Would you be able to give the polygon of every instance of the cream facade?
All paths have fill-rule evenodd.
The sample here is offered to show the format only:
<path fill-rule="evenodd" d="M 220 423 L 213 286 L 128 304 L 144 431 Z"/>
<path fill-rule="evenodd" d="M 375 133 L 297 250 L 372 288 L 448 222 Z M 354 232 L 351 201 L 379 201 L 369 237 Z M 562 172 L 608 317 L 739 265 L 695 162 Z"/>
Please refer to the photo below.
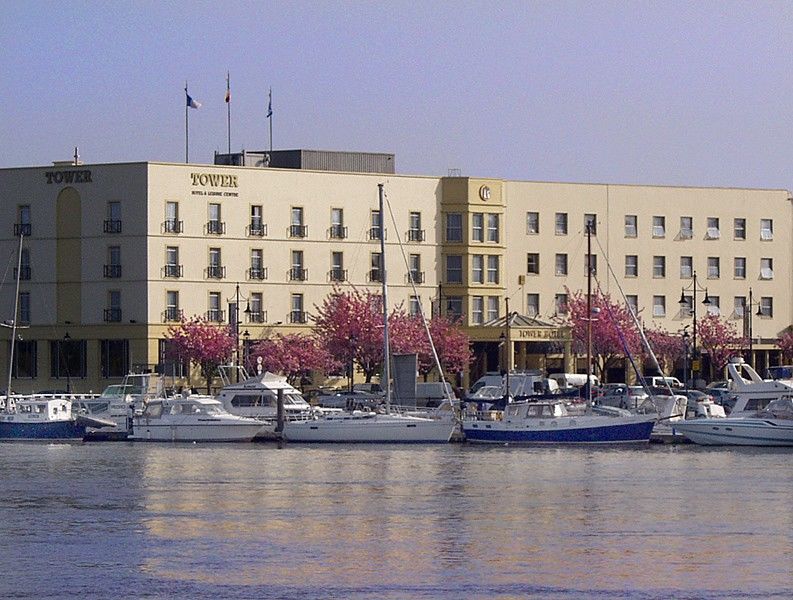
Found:
<path fill-rule="evenodd" d="M 522 182 L 493 179 L 427 177 L 145 162 L 114 164 L 64 165 L 0 170 L 0 208 L 8 225 L 0 240 L 9 264 L 0 295 L 0 304 L 12 318 L 18 233 L 24 233 L 19 321 L 30 325 L 22 330 L 12 387 L 21 391 L 49 389 L 99 390 L 131 368 L 152 368 L 164 362 L 163 343 L 168 328 L 182 316 L 202 315 L 218 323 L 229 323 L 239 314 L 241 342 L 249 343 L 277 332 L 305 331 L 310 325 L 310 314 L 335 287 L 380 290 L 377 183 L 385 183 L 387 201 L 385 217 L 389 302 L 414 311 L 419 298 L 428 314 L 432 308 L 459 315 L 471 335 L 477 357 L 472 374 L 509 363 L 518 368 L 572 368 L 568 332 L 547 325 L 560 310 L 564 294 L 586 287 L 584 223 L 590 219 L 597 227 L 594 245 L 599 285 L 617 299 L 621 288 L 646 325 L 677 332 L 692 320 L 679 304 L 681 294 L 691 296 L 696 271 L 699 303 L 706 287 L 712 307 L 697 306 L 700 315 L 717 308 L 742 331 L 741 298 L 753 297 L 753 348 L 764 361 L 777 361 L 772 342 L 792 323 L 793 209 L 788 191 Z M 527 317 L 514 327 L 508 360 L 500 356 L 499 343 L 508 297 L 511 311 Z M 415 292 L 408 282 L 409 270 L 417 282 Z M 8 342 L 0 359 L 7 365 Z"/>

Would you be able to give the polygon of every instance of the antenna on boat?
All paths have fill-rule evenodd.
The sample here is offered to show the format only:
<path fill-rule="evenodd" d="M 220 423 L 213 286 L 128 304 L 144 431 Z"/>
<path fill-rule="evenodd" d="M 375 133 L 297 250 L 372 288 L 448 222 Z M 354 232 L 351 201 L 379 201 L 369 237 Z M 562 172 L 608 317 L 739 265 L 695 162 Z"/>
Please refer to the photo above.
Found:
<path fill-rule="evenodd" d="M 390 363 L 389 340 L 386 272 L 385 253 L 384 206 L 384 184 L 380 183 L 378 185 L 380 220 L 379 220 L 381 277 L 383 308 L 383 322 L 384 328 L 383 343 L 384 347 L 383 376 L 385 388 L 386 400 L 386 412 L 390 414 L 391 402 L 390 373 Z"/>

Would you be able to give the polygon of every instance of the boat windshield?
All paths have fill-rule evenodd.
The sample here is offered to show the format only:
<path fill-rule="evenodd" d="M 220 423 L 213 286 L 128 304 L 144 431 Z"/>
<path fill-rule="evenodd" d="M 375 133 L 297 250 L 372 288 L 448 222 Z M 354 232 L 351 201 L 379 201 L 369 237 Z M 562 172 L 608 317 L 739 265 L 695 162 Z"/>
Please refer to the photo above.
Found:
<path fill-rule="evenodd" d="M 115 385 L 110 385 L 102 392 L 101 397 L 104 398 L 119 398 L 124 396 L 131 388 L 131 386 L 120 384 Z"/>

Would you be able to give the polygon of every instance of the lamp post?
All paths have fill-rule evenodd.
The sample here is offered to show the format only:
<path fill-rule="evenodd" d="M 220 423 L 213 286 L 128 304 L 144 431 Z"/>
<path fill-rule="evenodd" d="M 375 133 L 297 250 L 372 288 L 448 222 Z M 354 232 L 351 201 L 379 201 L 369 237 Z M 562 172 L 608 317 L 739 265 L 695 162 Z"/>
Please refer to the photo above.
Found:
<path fill-rule="evenodd" d="M 249 354 L 249 342 L 250 334 L 247 329 L 242 333 L 243 341 L 243 367 L 247 369 L 248 360 Z"/>
<path fill-rule="evenodd" d="M 762 306 L 761 302 L 754 302 L 752 289 L 750 286 L 748 297 L 748 303 L 744 308 L 744 317 L 746 325 L 747 325 L 746 330 L 749 346 L 749 364 L 754 366 L 753 347 L 753 313 L 760 317 L 763 316 Z M 757 313 L 752 312 L 755 305 L 757 306 Z"/>
<path fill-rule="evenodd" d="M 693 317 L 692 353 L 691 368 L 691 373 L 692 381 L 694 383 L 695 375 L 699 373 L 699 363 L 697 345 L 697 315 L 696 306 L 697 308 L 696 296 L 698 291 L 704 291 L 704 297 L 702 304 L 708 307 L 711 303 L 708 294 L 707 287 L 702 287 L 698 284 L 696 271 L 693 271 L 693 279 L 691 285 L 681 288 L 681 297 L 679 303 L 681 307 L 689 306 L 688 300 L 685 294 L 686 291 L 691 290 L 692 295 L 692 299 L 689 310 Z"/>
<path fill-rule="evenodd" d="M 235 348 L 235 366 L 239 367 L 241 363 L 241 356 L 239 344 L 240 343 L 239 320 L 240 313 L 239 307 L 241 299 L 246 301 L 246 308 L 244 312 L 246 315 L 250 315 L 251 311 L 249 302 L 249 298 L 240 296 L 240 287 L 238 282 L 235 287 L 235 295 L 233 298 L 234 302 L 230 305 L 229 316 L 229 321 L 233 328 Z M 236 369 L 236 382 L 240 382 L 239 369 Z M 232 298 L 226 298 L 227 302 L 231 302 Z"/>

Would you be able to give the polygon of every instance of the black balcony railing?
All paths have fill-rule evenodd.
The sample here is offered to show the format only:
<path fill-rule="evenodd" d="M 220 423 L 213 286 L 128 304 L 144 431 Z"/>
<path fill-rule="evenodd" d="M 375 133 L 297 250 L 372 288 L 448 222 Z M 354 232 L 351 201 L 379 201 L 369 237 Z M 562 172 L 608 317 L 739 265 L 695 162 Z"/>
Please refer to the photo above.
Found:
<path fill-rule="evenodd" d="M 221 235 L 225 233 L 225 222 L 213 220 L 211 220 L 206 223 L 206 230 L 207 234 Z"/>
<path fill-rule="evenodd" d="M 118 264 L 109 264 L 104 266 L 103 274 L 105 278 L 120 278 L 122 274 L 122 266 Z"/>
<path fill-rule="evenodd" d="M 303 238 L 307 237 L 307 231 L 308 229 L 306 225 L 296 225 L 294 224 L 290 226 L 289 232 L 289 236 L 295 238 Z"/>
<path fill-rule="evenodd" d="M 263 223 L 259 222 L 251 222 L 247 227 L 247 235 L 252 236 L 263 237 L 268 235 L 267 230 L 267 225 Z"/>
<path fill-rule="evenodd" d="M 329 237 L 332 239 L 346 239 L 348 236 L 347 227 L 339 224 L 335 224 L 330 226 L 329 233 Z"/>
<path fill-rule="evenodd" d="M 372 240 L 380 240 L 381 236 L 381 232 L 380 227 L 371 227 L 369 230 L 369 239 Z M 387 232 L 383 232 L 385 233 L 385 238 L 383 239 L 387 239 Z"/>
<path fill-rule="evenodd" d="M 122 316 L 122 312 L 120 308 L 105 308 L 103 318 L 105 322 L 111 322 L 116 323 L 121 322 Z"/>
<path fill-rule="evenodd" d="M 30 236 L 32 232 L 32 225 L 29 223 L 16 223 L 13 228 L 14 232 L 14 236 L 18 236 L 22 235 L 26 236 Z"/>
<path fill-rule="evenodd" d="M 425 276 L 424 272 L 412 271 L 408 275 L 408 280 L 412 279 L 413 283 L 419 284 L 423 284 L 425 280 Z"/>
<path fill-rule="evenodd" d="M 342 282 L 347 281 L 347 270 L 339 268 L 334 268 L 329 271 L 329 277 L 330 281 L 338 282 Z"/>
<path fill-rule="evenodd" d="M 206 270 L 206 277 L 210 279 L 221 279 L 225 278 L 225 266 L 208 266 Z"/>
<path fill-rule="evenodd" d="M 31 280 L 31 267 L 27 266 L 23 266 L 19 271 L 15 266 L 14 271 L 14 279 L 25 280 Z M 20 274 L 17 276 L 18 272 Z"/>
<path fill-rule="evenodd" d="M 306 323 L 306 314 L 304 311 L 292 310 L 289 315 L 289 323 Z"/>
<path fill-rule="evenodd" d="M 294 267 L 290 269 L 288 274 L 291 281 L 307 281 L 307 269 L 300 268 Z"/>
<path fill-rule="evenodd" d="M 104 221 L 104 225 L 103 229 L 104 233 L 122 233 L 122 221 L 117 219 L 108 219 Z"/>
<path fill-rule="evenodd" d="M 421 242 L 425 241 L 425 231 L 418 229 L 409 229 L 407 235 L 408 241 Z"/>
<path fill-rule="evenodd" d="M 267 322 L 267 311 L 251 311 L 246 313 L 247 317 L 247 321 L 250 323 L 262 323 Z"/>
<path fill-rule="evenodd" d="M 255 267 L 251 267 L 247 273 L 249 280 L 267 280 L 267 268 Z"/>
<path fill-rule="evenodd" d="M 167 307 L 163 313 L 163 321 L 168 322 L 180 321 L 183 317 L 183 312 L 181 309 L 174 307 Z"/>
<path fill-rule="evenodd" d="M 162 223 L 163 232 L 168 233 L 182 233 L 184 229 L 183 225 L 183 221 L 175 219 L 167 219 Z"/>
<path fill-rule="evenodd" d="M 206 311 L 206 317 L 207 321 L 218 323 L 222 323 L 225 319 L 224 318 L 224 311 L 219 309 L 210 309 Z"/>
<path fill-rule="evenodd" d="M 163 268 L 163 276 L 167 278 L 179 278 L 183 276 L 183 265 L 171 264 L 166 264 Z"/>
<path fill-rule="evenodd" d="M 368 274 L 369 281 L 372 282 L 381 282 L 382 280 L 381 270 L 379 269 L 371 269 Z"/>

